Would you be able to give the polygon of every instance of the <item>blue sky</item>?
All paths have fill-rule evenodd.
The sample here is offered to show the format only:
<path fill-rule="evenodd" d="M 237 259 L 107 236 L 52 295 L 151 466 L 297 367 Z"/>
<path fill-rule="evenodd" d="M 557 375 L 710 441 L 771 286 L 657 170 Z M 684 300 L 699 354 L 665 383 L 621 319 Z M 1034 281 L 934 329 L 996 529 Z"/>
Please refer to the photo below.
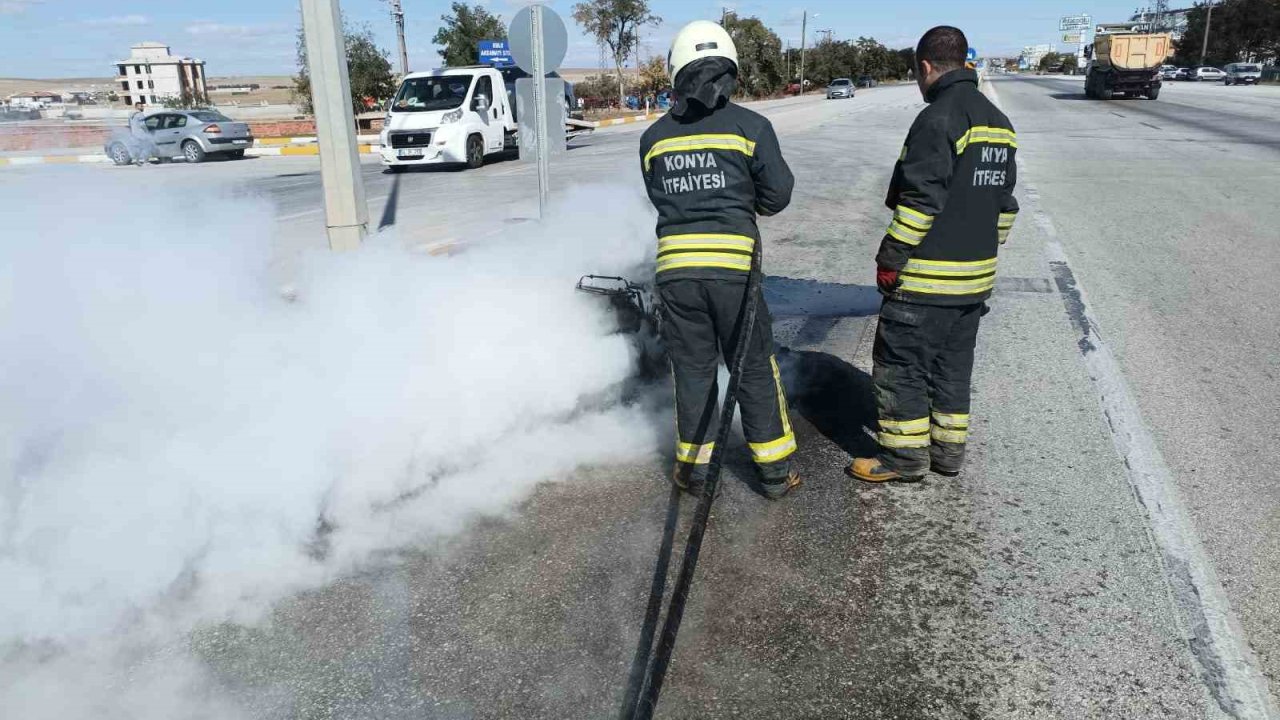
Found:
<path fill-rule="evenodd" d="M 175 53 L 205 59 L 210 76 L 241 74 L 286 74 L 294 71 L 294 33 L 298 23 L 297 0 L 39 0 L 0 0 L 0 77 L 94 77 L 114 75 L 112 61 L 127 56 L 131 43 L 154 40 L 171 44 Z M 1075 7 L 1023 0 L 918 0 L 895 3 L 839 0 L 650 0 L 654 11 L 665 20 L 660 27 L 649 29 L 643 39 L 646 55 L 665 54 L 667 41 L 683 23 L 696 19 L 719 19 L 722 6 L 734 7 L 740 14 L 757 16 L 795 46 L 800 43 L 802 10 L 810 12 L 809 35 L 811 43 L 819 30 L 831 29 L 835 38 L 871 36 L 892 47 L 912 46 L 922 31 L 936 24 L 954 24 L 965 30 L 973 45 L 984 55 L 1012 54 L 1023 46 L 1061 40 L 1056 26 L 1060 14 L 1090 13 L 1096 22 L 1126 20 L 1139 0 L 1086 0 Z M 430 41 L 450 3 L 446 0 L 404 0 L 411 67 L 419 69 L 435 66 L 439 60 Z M 341 0 L 349 19 L 371 25 L 384 48 L 393 49 L 393 28 L 383 0 Z M 568 17 L 574 0 L 552 0 L 548 4 L 566 18 L 571 38 L 566 67 L 596 67 L 601 54 Z M 507 20 L 526 2 L 522 0 L 486 0 L 484 4 Z"/>

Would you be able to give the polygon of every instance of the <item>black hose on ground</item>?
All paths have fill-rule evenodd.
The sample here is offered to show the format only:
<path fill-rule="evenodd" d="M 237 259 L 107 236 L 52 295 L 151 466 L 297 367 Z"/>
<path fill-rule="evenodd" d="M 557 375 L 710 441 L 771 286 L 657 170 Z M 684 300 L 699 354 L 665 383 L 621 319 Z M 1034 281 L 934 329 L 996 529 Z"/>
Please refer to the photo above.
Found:
<path fill-rule="evenodd" d="M 753 253 L 751 269 L 744 298 L 739 336 L 730 367 L 730 375 L 720 419 L 720 426 L 709 462 L 702 495 L 697 506 L 686 545 L 680 570 L 652 660 L 640 683 L 635 683 L 641 650 L 651 646 L 653 628 L 656 623 L 658 601 L 651 595 L 636 657 L 633 661 L 632 674 L 624 700 L 622 715 L 623 720 L 651 720 L 655 711 L 680 627 L 686 603 L 691 590 L 702 543 L 719 481 L 723 457 L 737 404 L 737 393 L 748 347 L 753 335 L 761 290 L 761 242 L 757 242 Z M 660 583 L 656 571 L 652 589 L 657 588 L 659 599 L 665 582 L 667 557 L 660 551 L 658 566 L 664 578 Z M 664 546 L 669 556 L 670 547 L 664 536 Z M 716 403 L 714 394 L 707 402 Z"/>

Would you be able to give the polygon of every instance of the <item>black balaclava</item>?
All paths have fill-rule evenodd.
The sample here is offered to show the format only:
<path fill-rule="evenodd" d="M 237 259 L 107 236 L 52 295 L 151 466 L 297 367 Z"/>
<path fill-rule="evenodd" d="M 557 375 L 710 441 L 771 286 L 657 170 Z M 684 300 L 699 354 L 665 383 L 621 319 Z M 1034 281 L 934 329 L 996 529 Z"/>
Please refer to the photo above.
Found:
<path fill-rule="evenodd" d="M 675 80 L 674 90 L 677 98 L 677 102 L 671 113 L 681 120 L 691 120 L 710 114 L 728 102 L 736 88 L 737 65 L 729 59 L 721 57 L 706 57 L 693 61 L 680 70 Z"/>

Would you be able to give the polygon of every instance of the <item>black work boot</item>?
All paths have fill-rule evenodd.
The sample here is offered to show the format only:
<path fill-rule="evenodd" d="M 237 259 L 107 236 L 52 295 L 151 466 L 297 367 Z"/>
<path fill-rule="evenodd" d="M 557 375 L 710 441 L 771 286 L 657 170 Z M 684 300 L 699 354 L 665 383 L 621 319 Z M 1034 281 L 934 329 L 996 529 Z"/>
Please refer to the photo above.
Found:
<path fill-rule="evenodd" d="M 761 483 L 764 494 L 771 500 L 777 500 L 783 498 L 793 490 L 802 484 L 802 480 L 797 470 L 791 469 L 785 477 L 780 479 L 768 478 L 762 478 Z"/>
<path fill-rule="evenodd" d="M 672 474 L 672 483 L 682 491 L 698 498 L 702 495 L 707 475 L 707 465 L 697 465 L 681 462 L 676 462 Z"/>
<path fill-rule="evenodd" d="M 930 470 L 935 474 L 946 477 L 956 477 L 960 475 L 964 465 L 966 445 L 962 443 L 952 443 L 933 440 L 930 449 Z"/>

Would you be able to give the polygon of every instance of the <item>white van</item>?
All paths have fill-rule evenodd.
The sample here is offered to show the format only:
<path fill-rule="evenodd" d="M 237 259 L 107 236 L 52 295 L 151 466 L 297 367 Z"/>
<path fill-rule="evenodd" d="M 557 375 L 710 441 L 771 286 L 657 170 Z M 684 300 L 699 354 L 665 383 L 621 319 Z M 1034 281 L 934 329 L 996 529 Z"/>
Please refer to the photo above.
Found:
<path fill-rule="evenodd" d="M 441 163 L 463 163 L 472 168 L 480 167 L 488 156 L 515 147 L 516 120 L 501 73 L 493 67 L 457 67 L 407 74 L 390 104 L 380 136 L 380 152 L 382 163 L 394 172 L 414 165 Z"/>
<path fill-rule="evenodd" d="M 1224 69 L 1226 76 L 1224 80 L 1225 85 L 1240 84 L 1257 84 L 1261 79 L 1262 73 L 1260 64 L 1252 63 L 1234 63 L 1227 65 Z"/>

